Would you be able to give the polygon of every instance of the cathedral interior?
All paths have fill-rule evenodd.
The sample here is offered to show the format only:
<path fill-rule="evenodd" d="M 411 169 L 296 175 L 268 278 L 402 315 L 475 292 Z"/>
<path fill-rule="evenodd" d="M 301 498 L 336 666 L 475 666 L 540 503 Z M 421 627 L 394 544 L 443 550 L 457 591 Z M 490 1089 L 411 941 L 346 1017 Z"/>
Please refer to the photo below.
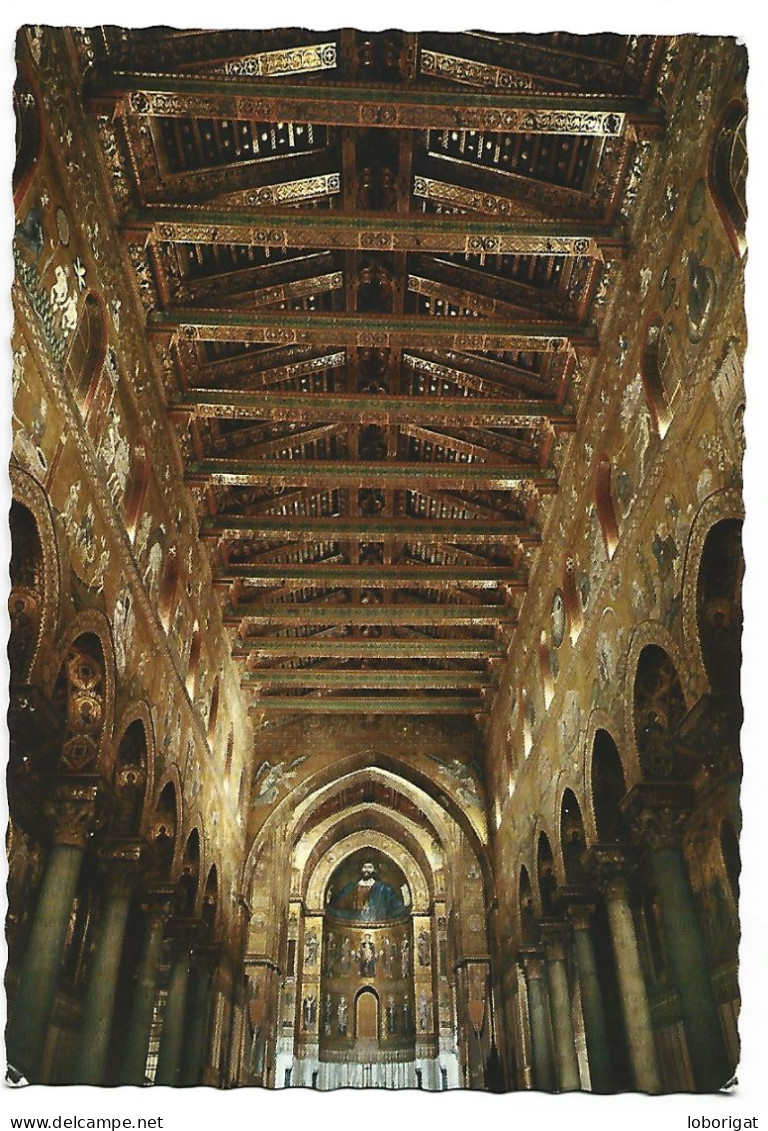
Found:
<path fill-rule="evenodd" d="M 10 635 L 7 1058 L 15 1077 L 46 1084 L 576 1091 L 717 1092 L 739 1063 L 740 698 L 747 53 L 727 37 L 279 30 L 229 31 L 24 26 L 17 36 Z"/>

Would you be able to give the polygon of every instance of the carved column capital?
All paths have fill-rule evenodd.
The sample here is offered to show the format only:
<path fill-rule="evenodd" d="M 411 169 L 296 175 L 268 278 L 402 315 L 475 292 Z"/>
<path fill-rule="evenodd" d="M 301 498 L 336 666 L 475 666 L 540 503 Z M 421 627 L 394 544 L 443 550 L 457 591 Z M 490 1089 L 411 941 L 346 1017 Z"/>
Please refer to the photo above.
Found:
<path fill-rule="evenodd" d="M 574 930 L 583 930 L 589 928 L 596 908 L 597 890 L 589 885 L 565 885 L 558 888 L 555 895 L 555 902 L 563 911 Z"/>
<path fill-rule="evenodd" d="M 569 923 L 562 919 L 540 919 L 538 926 L 538 932 L 540 941 L 548 961 L 565 961 L 566 947 L 570 933 Z"/>
<path fill-rule="evenodd" d="M 614 844 L 596 844 L 589 849 L 584 857 L 586 866 L 593 877 L 599 890 L 608 898 L 627 897 L 630 880 L 637 868 L 637 853 L 633 846 L 619 843 Z"/>
<path fill-rule="evenodd" d="M 545 977 L 545 957 L 543 952 L 540 948 L 534 947 L 520 947 L 517 953 L 517 960 L 523 968 L 526 979 L 541 979 Z"/>
<path fill-rule="evenodd" d="M 161 925 L 169 919 L 172 912 L 175 896 L 175 889 L 173 885 L 151 884 L 142 892 L 140 905 L 150 925 Z"/>
<path fill-rule="evenodd" d="M 104 822 L 106 809 L 106 792 L 102 779 L 90 776 L 69 776 L 56 779 L 45 806 L 46 814 L 52 822 L 54 843 L 84 849 L 90 836 Z"/>
<path fill-rule="evenodd" d="M 130 893 L 134 890 L 142 878 L 144 863 L 143 857 L 145 846 L 144 841 L 133 838 L 116 838 L 102 842 L 99 846 L 97 854 L 99 869 L 106 878 L 111 890 L 115 892 Z"/>
<path fill-rule="evenodd" d="M 174 958 L 180 957 L 185 954 L 190 955 L 199 943 L 205 932 L 205 924 L 199 918 L 189 918 L 176 916 L 170 919 L 167 929 L 167 935 Z"/>
<path fill-rule="evenodd" d="M 638 838 L 652 850 L 679 847 L 681 837 L 695 801 L 694 788 L 686 783 L 643 783 L 632 787 L 620 804 L 621 812 L 630 823 Z"/>

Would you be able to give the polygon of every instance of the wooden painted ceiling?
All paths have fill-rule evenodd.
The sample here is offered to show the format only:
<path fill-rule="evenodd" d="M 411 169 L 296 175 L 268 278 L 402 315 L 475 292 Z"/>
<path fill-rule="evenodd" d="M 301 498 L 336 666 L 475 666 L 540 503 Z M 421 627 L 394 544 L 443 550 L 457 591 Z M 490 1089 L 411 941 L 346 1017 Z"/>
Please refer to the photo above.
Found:
<path fill-rule="evenodd" d="M 620 208 L 638 139 L 658 137 L 664 124 L 650 97 L 661 50 L 656 39 L 613 36 L 363 33 L 354 30 L 230 32 L 128 31 L 107 26 L 91 36 L 86 93 L 101 130 L 128 253 L 164 370 L 168 395 L 233 649 L 256 707 L 265 712 L 482 713 L 490 706 L 501 663 L 511 648 L 533 554 L 541 552 L 542 498 L 558 490 L 558 466 L 575 424 L 573 380 L 583 357 L 600 348 L 592 310 L 605 262 L 626 249 Z"/>

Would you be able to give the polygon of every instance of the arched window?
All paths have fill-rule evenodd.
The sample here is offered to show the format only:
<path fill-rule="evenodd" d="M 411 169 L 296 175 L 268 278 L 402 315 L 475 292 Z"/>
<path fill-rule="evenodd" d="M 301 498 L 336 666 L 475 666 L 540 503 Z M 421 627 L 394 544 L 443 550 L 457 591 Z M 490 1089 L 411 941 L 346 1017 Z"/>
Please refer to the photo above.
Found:
<path fill-rule="evenodd" d="M 530 878 L 527 869 L 523 866 L 520 872 L 518 895 L 522 942 L 527 943 L 534 941 L 535 909 Z"/>
<path fill-rule="evenodd" d="M 85 299 L 78 323 L 73 335 L 64 368 L 64 372 L 74 396 L 82 417 L 85 418 L 93 398 L 106 353 L 106 323 L 102 303 L 93 293 L 89 293 Z"/>
<path fill-rule="evenodd" d="M 176 547 L 171 547 L 164 564 L 160 587 L 159 601 L 158 608 L 160 619 L 164 629 L 168 631 L 175 606 L 180 570 L 178 553 Z"/>
<path fill-rule="evenodd" d="M 211 698 L 208 720 L 207 732 L 209 744 L 213 744 L 215 737 L 218 720 L 220 693 L 220 682 L 218 674 L 214 681 Z"/>
<path fill-rule="evenodd" d="M 710 159 L 709 177 L 710 189 L 729 238 L 737 255 L 742 256 L 746 250 L 745 236 L 747 213 L 746 190 L 747 166 L 746 126 L 747 110 L 743 102 L 735 101 L 726 108 L 714 139 Z"/>
<path fill-rule="evenodd" d="M 234 747 L 234 736 L 233 729 L 230 727 L 227 743 L 224 773 L 225 778 L 229 777 L 231 771 Z"/>
<path fill-rule="evenodd" d="M 554 696 L 555 691 L 551 657 L 547 639 L 546 632 L 542 632 L 540 638 L 538 653 L 542 682 L 545 708 L 549 708 Z"/>
<path fill-rule="evenodd" d="M 186 682 L 186 687 L 190 700 L 194 700 L 201 653 L 201 635 L 197 619 L 194 624 L 193 633 L 191 642 L 187 669 Z"/>
<path fill-rule="evenodd" d="M 530 755 L 532 750 L 533 740 L 532 724 L 530 707 L 525 691 L 522 694 L 522 721 L 524 758 L 527 759 Z"/>
<path fill-rule="evenodd" d="M 578 588 L 578 563 L 572 555 L 568 554 L 564 559 L 562 584 L 565 609 L 568 620 L 571 643 L 575 646 L 583 627 L 583 611 Z"/>
<path fill-rule="evenodd" d="M 611 491 L 611 464 L 608 456 L 604 455 L 600 460 L 597 470 L 595 488 L 595 499 L 603 540 L 608 558 L 612 558 L 618 545 L 619 537 L 619 531 Z"/>
<path fill-rule="evenodd" d="M 242 817 L 246 799 L 247 777 L 245 766 L 241 769 L 238 794 L 238 811 Z"/>
<path fill-rule="evenodd" d="M 136 535 L 143 510 L 149 481 L 150 461 L 148 446 L 144 440 L 139 440 L 134 449 L 131 456 L 131 465 L 124 503 L 125 527 L 132 545 L 135 541 Z"/>
<path fill-rule="evenodd" d="M 13 101 L 16 126 L 16 144 L 15 161 L 12 179 L 14 206 L 18 208 L 29 185 L 42 153 L 44 140 L 40 108 L 40 100 L 36 85 L 29 71 L 23 64 L 19 64 L 13 91 Z"/>
<path fill-rule="evenodd" d="M 680 386 L 679 372 L 670 348 L 668 339 L 661 317 L 657 315 L 652 318 L 647 327 L 641 360 L 641 376 L 648 406 L 658 435 L 663 438 L 667 431 L 672 419 L 672 405 Z"/>

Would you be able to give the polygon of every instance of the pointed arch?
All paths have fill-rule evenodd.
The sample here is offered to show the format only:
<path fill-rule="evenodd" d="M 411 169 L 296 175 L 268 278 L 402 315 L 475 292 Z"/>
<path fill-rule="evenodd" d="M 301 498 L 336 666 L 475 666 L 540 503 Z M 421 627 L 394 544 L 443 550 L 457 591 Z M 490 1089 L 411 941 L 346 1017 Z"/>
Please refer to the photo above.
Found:
<path fill-rule="evenodd" d="M 619 530 L 612 495 L 612 465 L 608 455 L 603 455 L 598 463 L 595 481 L 595 502 L 603 540 L 608 559 L 612 558 L 617 548 L 619 540 Z"/>
<path fill-rule="evenodd" d="M 158 604 L 158 611 L 161 623 L 165 631 L 169 631 L 176 603 L 180 574 L 180 562 L 177 545 L 172 545 L 169 550 L 164 561 L 160 585 Z"/>
<path fill-rule="evenodd" d="M 551 844 L 547 833 L 543 830 L 539 832 L 536 847 L 536 868 L 540 902 L 542 915 L 546 917 L 554 915 L 554 897 L 558 882 Z"/>
<path fill-rule="evenodd" d="M 586 882 L 586 875 L 582 860 L 586 847 L 586 837 L 581 807 L 573 790 L 568 786 L 563 793 L 560 809 L 560 845 L 563 862 L 565 884 L 570 885 L 579 885 Z"/>
<path fill-rule="evenodd" d="M 606 729 L 598 728 L 593 736 L 590 761 L 590 781 L 595 829 L 598 843 L 616 843 L 628 840 L 628 830 L 619 806 L 627 791 L 627 782 L 621 758 L 613 737 Z"/>
<path fill-rule="evenodd" d="M 646 324 L 641 359 L 641 376 L 647 404 L 657 433 L 662 440 L 672 421 L 672 407 L 679 389 L 679 373 L 669 345 L 669 341 L 663 320 L 659 314 L 653 314 Z"/>
<path fill-rule="evenodd" d="M 747 107 L 741 99 L 731 101 L 726 107 L 722 114 L 713 137 L 709 160 L 708 173 L 709 188 L 731 244 L 737 256 L 742 257 L 746 251 L 746 237 L 747 204 L 746 195 L 747 161 L 746 126 L 747 122 Z"/>
<path fill-rule="evenodd" d="M 220 677 L 216 674 L 211 693 L 210 706 L 208 715 L 207 734 L 209 745 L 213 747 L 215 740 L 218 720 L 220 697 Z"/>
<path fill-rule="evenodd" d="M 195 619 L 193 629 L 187 666 L 185 685 L 190 701 L 194 702 L 198 673 L 200 664 L 202 645 L 202 640 L 198 621 Z"/>
<path fill-rule="evenodd" d="M 124 499 L 124 505 L 125 527 L 132 545 L 134 544 L 140 521 L 143 513 L 149 482 L 151 465 L 149 447 L 145 439 L 139 438 L 132 449 L 129 477 Z"/>
<path fill-rule="evenodd" d="M 67 380 L 81 415 L 85 419 L 94 397 L 97 383 L 105 360 L 107 344 L 107 322 L 102 300 L 94 291 L 88 291 L 81 308 L 76 328 L 72 337 L 64 366 L 64 375 Z"/>
<path fill-rule="evenodd" d="M 167 775 L 157 795 L 149 822 L 148 834 L 153 850 L 158 874 L 164 879 L 170 879 L 174 871 L 175 859 L 178 853 L 179 832 L 182 827 L 181 794 L 180 781 L 177 774 Z"/>
<path fill-rule="evenodd" d="M 27 472 L 12 461 L 10 471 L 12 502 L 25 508 L 33 518 L 35 537 L 39 542 L 41 558 L 39 565 L 41 576 L 42 588 L 34 587 L 41 597 L 40 614 L 35 645 L 25 670 L 20 677 L 30 682 L 34 682 L 41 658 L 57 635 L 57 628 L 61 612 L 61 558 L 55 531 L 53 516 L 48 498 L 42 486 Z M 17 553 L 14 543 L 14 530 L 11 526 L 11 575 L 12 597 L 15 586 L 13 571 L 14 567 L 13 560 Z"/>
<path fill-rule="evenodd" d="M 583 610 L 578 587 L 578 560 L 570 553 L 565 555 L 563 563 L 562 579 L 563 597 L 569 628 L 569 633 L 572 645 L 576 645 L 584 624 Z"/>

